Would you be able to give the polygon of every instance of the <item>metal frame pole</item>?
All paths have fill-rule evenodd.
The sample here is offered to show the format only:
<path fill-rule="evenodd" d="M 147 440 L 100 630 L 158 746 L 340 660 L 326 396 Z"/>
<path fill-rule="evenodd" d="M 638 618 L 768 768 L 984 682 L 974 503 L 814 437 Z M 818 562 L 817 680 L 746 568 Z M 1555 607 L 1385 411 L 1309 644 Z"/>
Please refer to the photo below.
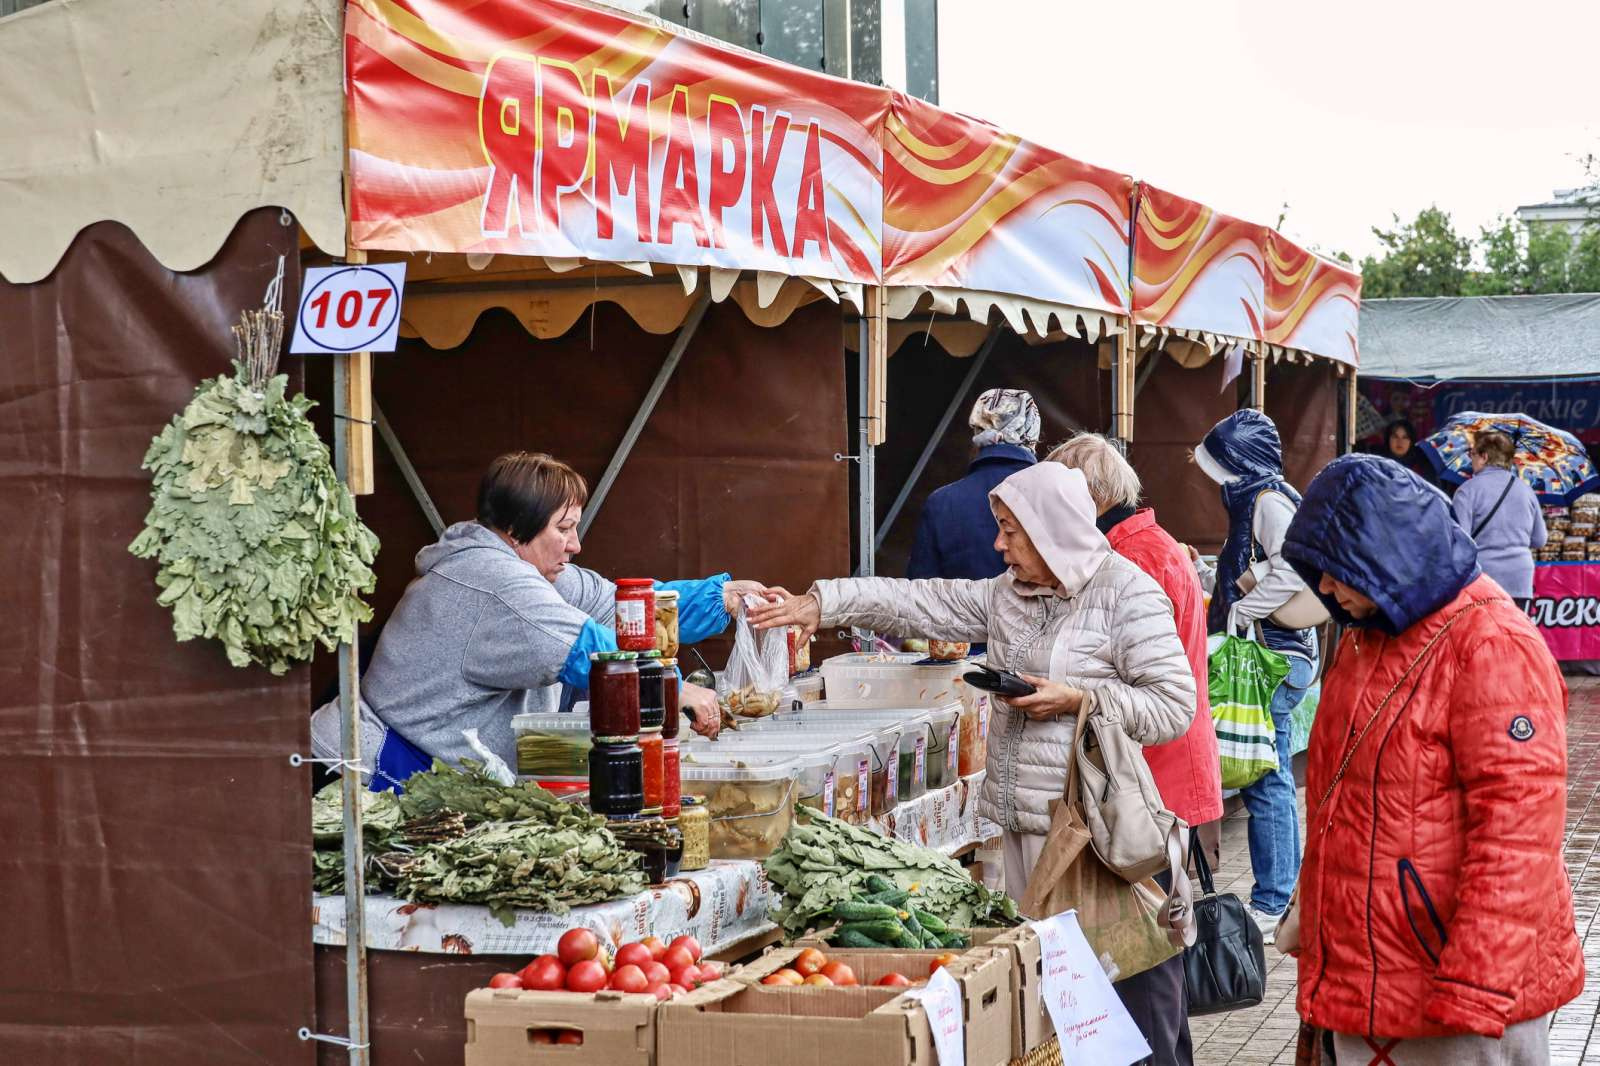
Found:
<path fill-rule="evenodd" d="M 351 1066 L 367 1066 L 369 1060 L 368 973 L 366 951 L 364 848 L 360 817 L 362 794 L 365 790 L 360 771 L 361 749 L 358 707 L 360 695 L 359 658 L 353 643 L 341 643 L 338 650 L 342 774 L 341 783 L 346 914 L 346 988 L 349 1052 Z M 348 415 L 349 357 L 339 356 L 334 358 L 334 410 L 336 418 Z M 336 473 L 348 485 L 351 456 L 344 431 L 334 433 Z"/>
<path fill-rule="evenodd" d="M 873 444 L 873 414 L 870 408 L 873 359 L 870 337 L 872 317 L 864 313 L 859 320 L 858 403 L 858 468 L 859 480 L 858 513 L 860 555 L 858 570 L 859 576 L 873 576 L 875 572 L 875 448 Z"/>
<path fill-rule="evenodd" d="M 595 489 L 579 522 L 579 539 L 586 536 L 625 463 L 698 329 L 711 303 L 711 296 L 708 285 L 693 305 L 677 334 L 666 358 Z"/>
<path fill-rule="evenodd" d="M 373 407 L 374 420 L 379 434 L 399 469 L 403 478 L 436 536 L 442 534 L 445 528 L 442 518 L 382 409 L 374 400 Z"/>

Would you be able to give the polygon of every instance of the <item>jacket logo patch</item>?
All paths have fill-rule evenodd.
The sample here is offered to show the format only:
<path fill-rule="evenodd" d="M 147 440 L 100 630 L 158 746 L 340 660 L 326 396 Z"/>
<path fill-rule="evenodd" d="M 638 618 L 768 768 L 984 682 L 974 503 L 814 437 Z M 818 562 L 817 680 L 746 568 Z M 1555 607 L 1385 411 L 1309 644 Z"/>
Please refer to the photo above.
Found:
<path fill-rule="evenodd" d="M 1527 715 L 1518 715 L 1511 721 L 1508 732 L 1512 739 L 1520 742 L 1524 742 L 1532 738 L 1535 732 L 1534 726 Z"/>

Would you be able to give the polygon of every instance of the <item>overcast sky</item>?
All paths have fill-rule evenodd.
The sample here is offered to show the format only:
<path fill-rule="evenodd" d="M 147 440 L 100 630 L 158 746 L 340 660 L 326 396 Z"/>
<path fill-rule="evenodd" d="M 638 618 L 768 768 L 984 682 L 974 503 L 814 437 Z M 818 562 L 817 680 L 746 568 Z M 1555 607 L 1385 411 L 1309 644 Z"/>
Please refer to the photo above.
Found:
<path fill-rule="evenodd" d="M 1600 91 L 1595 50 L 1600 39 L 1600 0 L 1519 0 L 1509 3 L 1420 0 L 1141 0 L 1137 3 L 1070 0 L 940 0 L 941 106 L 982 117 L 1079 159 L 1118 169 L 1246 219 L 1272 225 L 1287 201 L 1286 235 L 1304 244 L 1362 255 L 1376 250 L 1369 228 L 1437 202 L 1466 232 L 1582 179 L 1577 155 L 1600 150 Z"/>

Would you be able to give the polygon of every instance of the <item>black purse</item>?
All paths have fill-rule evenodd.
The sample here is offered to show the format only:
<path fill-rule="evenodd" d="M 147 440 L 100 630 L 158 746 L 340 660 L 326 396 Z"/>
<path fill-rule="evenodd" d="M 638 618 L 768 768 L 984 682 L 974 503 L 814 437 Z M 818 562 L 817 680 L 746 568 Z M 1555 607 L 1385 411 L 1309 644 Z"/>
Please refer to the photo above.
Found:
<path fill-rule="evenodd" d="M 1256 1006 L 1264 1000 L 1266 971 L 1263 936 L 1237 895 L 1216 893 L 1213 876 L 1203 847 L 1197 841 L 1190 847 L 1203 894 L 1194 903 L 1197 936 L 1193 945 L 1184 950 L 1183 961 L 1190 1014 L 1197 1016 Z"/>

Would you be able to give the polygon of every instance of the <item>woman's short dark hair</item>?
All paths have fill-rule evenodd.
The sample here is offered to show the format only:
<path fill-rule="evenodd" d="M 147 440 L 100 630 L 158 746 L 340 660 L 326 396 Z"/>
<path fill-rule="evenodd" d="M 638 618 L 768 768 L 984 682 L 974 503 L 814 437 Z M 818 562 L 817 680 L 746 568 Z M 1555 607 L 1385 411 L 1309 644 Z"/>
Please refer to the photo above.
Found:
<path fill-rule="evenodd" d="M 1386 443 L 1397 429 L 1404 430 L 1410 440 L 1416 442 L 1418 438 L 1414 425 L 1407 419 L 1399 418 L 1390 422 L 1385 430 L 1384 439 Z"/>
<path fill-rule="evenodd" d="M 1507 467 L 1511 465 L 1514 454 L 1514 446 L 1509 436 L 1502 432 L 1492 430 L 1473 434 L 1472 450 L 1489 465 Z"/>
<path fill-rule="evenodd" d="M 547 454 L 521 451 L 502 455 L 493 461 L 480 482 L 476 516 L 482 525 L 505 534 L 520 544 L 530 541 L 548 526 L 553 517 L 569 505 L 583 506 L 589 497 L 586 482 L 573 468 Z"/>

